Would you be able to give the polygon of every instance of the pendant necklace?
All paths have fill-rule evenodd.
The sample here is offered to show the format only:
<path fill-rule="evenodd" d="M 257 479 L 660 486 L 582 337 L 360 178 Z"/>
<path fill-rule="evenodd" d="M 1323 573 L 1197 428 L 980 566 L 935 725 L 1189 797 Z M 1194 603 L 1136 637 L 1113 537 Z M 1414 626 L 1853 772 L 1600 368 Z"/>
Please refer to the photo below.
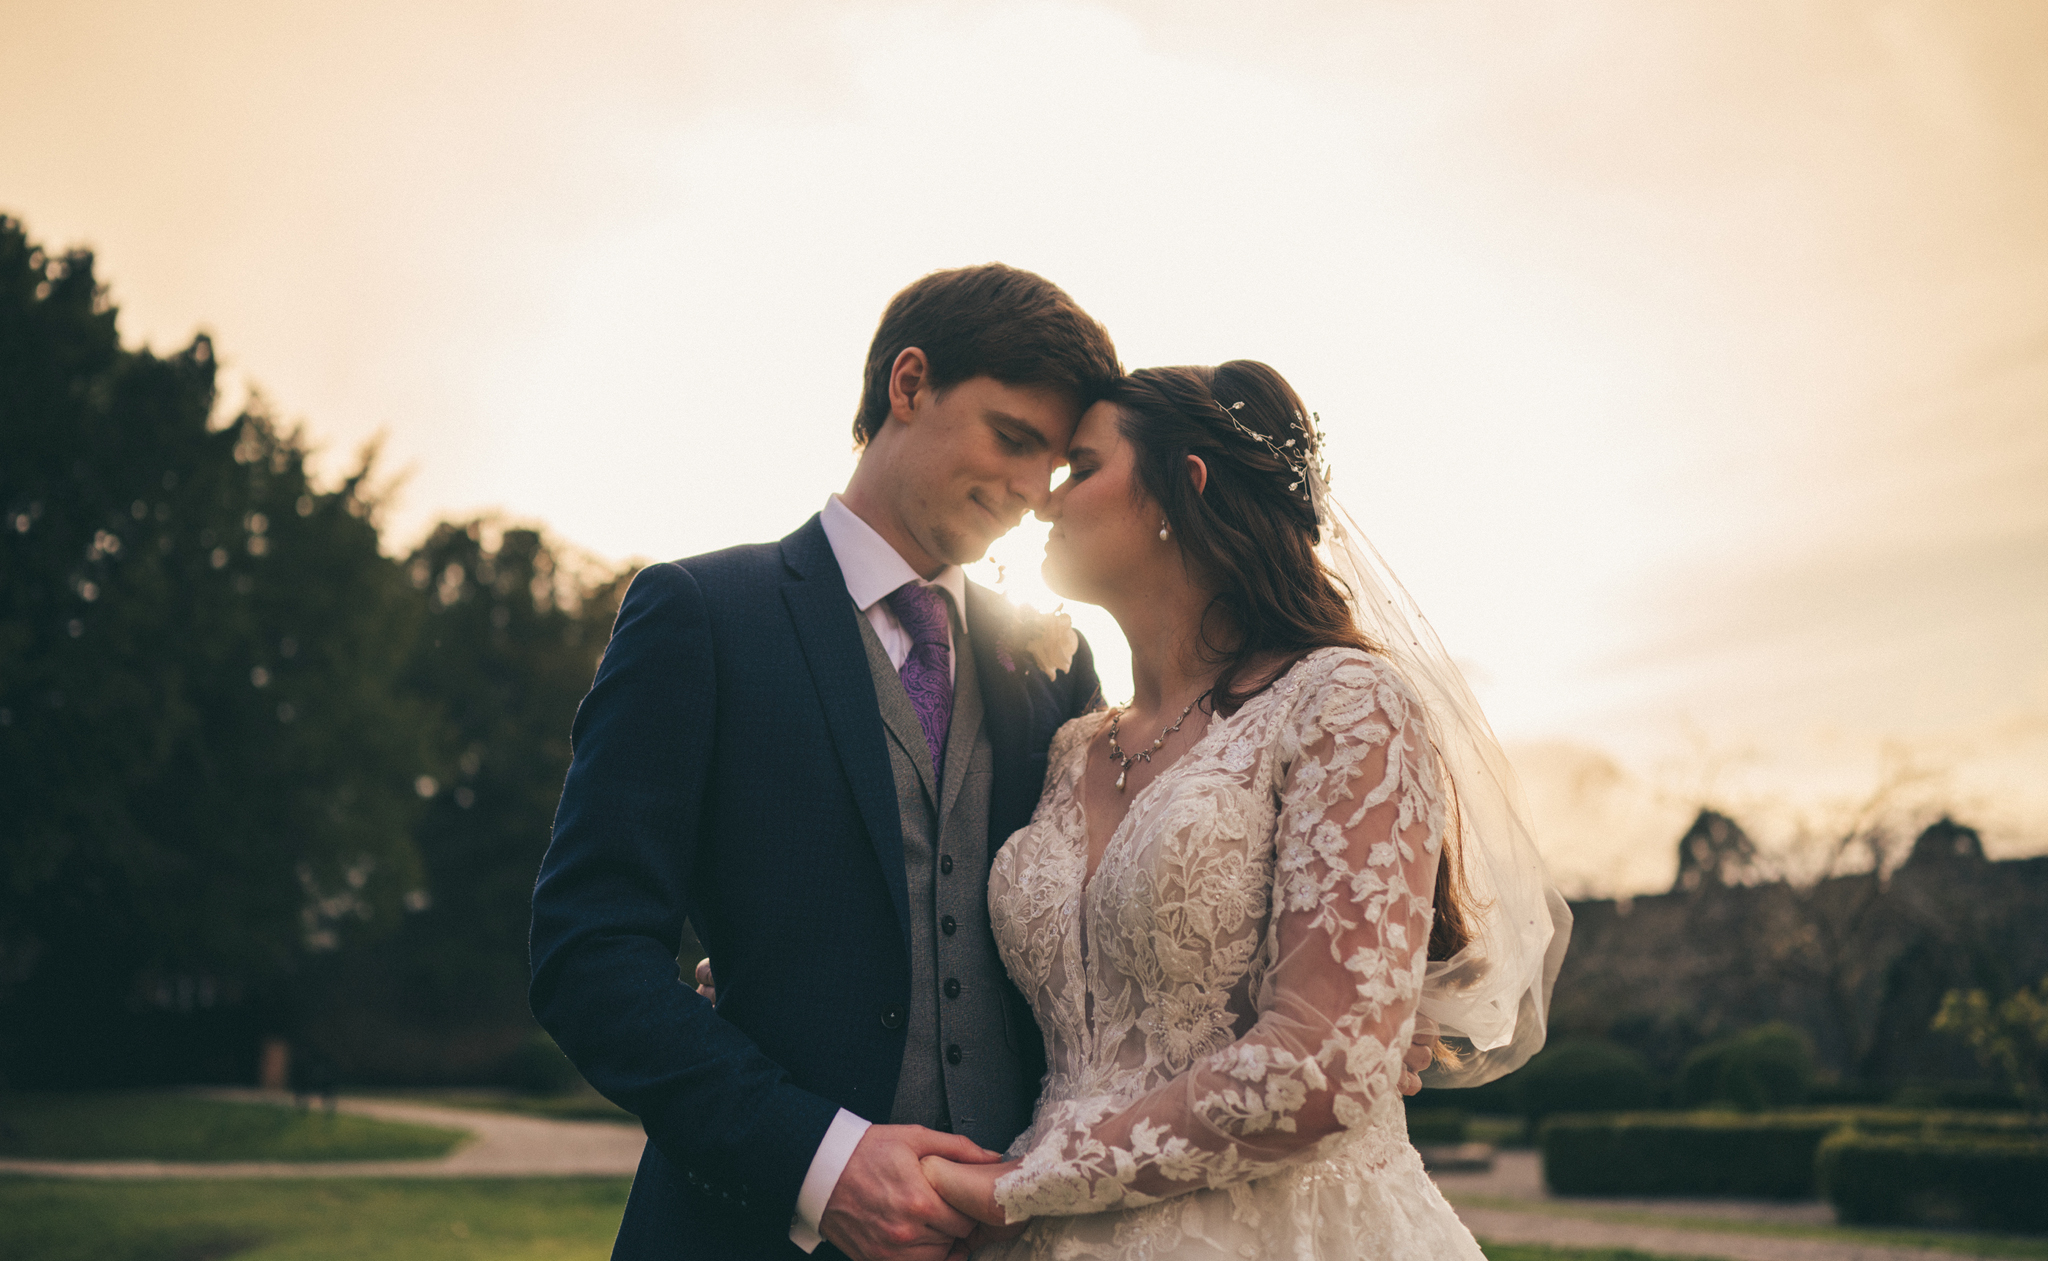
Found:
<path fill-rule="evenodd" d="M 1108 741 L 1111 758 L 1119 763 L 1120 772 L 1115 782 L 1115 789 L 1120 792 L 1125 790 L 1129 770 L 1134 764 L 1150 762 L 1154 754 L 1160 750 L 1168 737 L 1179 731 L 1192 710 L 1210 694 L 1206 691 L 1189 703 L 1177 720 L 1163 731 L 1150 747 L 1133 755 L 1126 755 L 1121 748 L 1118 739 L 1122 708 L 1113 713 L 1109 728 Z"/>

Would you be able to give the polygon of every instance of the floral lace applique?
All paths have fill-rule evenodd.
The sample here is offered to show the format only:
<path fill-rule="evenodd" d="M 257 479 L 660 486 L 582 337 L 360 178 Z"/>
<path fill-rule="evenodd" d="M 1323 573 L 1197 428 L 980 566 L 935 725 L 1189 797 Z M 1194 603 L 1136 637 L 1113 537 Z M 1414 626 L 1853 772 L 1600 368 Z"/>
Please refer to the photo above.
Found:
<path fill-rule="evenodd" d="M 1011 1150 L 1023 1163 L 997 1185 L 997 1198 L 1013 1220 L 1149 1204 L 1199 1188 L 1231 1187 L 1313 1159 L 1388 1157 L 1406 1148 L 1396 1083 L 1423 978 L 1444 812 L 1426 727 L 1413 692 L 1382 660 L 1350 649 L 1325 649 L 1311 655 L 1232 717 L 1216 719 L 1197 744 L 1136 795 L 1089 881 L 1080 781 L 1104 715 L 1087 715 L 1064 726 L 1052 745 L 1046 791 L 1032 823 L 1004 845 L 991 872 L 991 920 L 1006 966 L 1032 1003 L 1047 1042 L 1048 1084 L 1033 1125 Z"/>

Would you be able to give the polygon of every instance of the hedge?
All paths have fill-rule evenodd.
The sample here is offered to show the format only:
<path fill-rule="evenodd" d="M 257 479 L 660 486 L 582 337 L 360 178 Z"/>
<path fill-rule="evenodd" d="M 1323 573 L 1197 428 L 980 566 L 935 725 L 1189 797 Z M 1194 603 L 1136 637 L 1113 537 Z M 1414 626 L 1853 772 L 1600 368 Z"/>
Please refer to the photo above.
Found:
<path fill-rule="evenodd" d="M 1633 1113 L 1555 1116 L 1543 1128 L 1540 1141 L 1546 1179 L 1554 1193 L 1572 1195 L 1649 1196 L 1735 1196 L 1794 1199 L 1814 1197 L 1820 1189 L 1816 1166 L 1823 1141 L 1837 1133 L 1852 1132 L 1865 1139 L 1957 1149 L 2034 1149 L 2048 1144 L 2048 1131 L 2039 1120 L 2019 1114 L 1872 1108 L 1788 1110 L 1762 1114 L 1719 1111 L 1684 1113 Z"/>
<path fill-rule="evenodd" d="M 1734 1196 L 1782 1199 L 1811 1198 L 1815 1193 L 1815 1156 L 1821 1142 L 1852 1119 L 1842 1111 L 1768 1113 L 1635 1113 L 1553 1117 L 1543 1126 L 1540 1139 L 1545 1177 L 1552 1191 L 1562 1195 L 1652 1196 Z"/>
<path fill-rule="evenodd" d="M 1823 1191 L 1843 1223 L 1952 1226 L 2015 1231 L 2048 1231 L 2048 1138 L 1974 1135 L 1876 1135 L 1852 1129 L 1834 1135 L 1821 1144 L 1816 1162 Z"/>

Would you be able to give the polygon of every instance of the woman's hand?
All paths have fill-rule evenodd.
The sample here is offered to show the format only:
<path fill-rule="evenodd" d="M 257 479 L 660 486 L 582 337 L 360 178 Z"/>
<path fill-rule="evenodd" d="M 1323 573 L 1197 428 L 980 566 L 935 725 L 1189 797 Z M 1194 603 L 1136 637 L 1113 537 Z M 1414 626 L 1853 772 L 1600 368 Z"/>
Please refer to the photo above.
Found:
<path fill-rule="evenodd" d="M 1399 1078 L 1399 1092 L 1404 1096 L 1413 1096 L 1423 1088 L 1418 1073 L 1428 1068 L 1436 1057 L 1439 1029 L 1437 1022 L 1418 1013 L 1410 1045 L 1404 1051 L 1402 1068 Z"/>
<path fill-rule="evenodd" d="M 1019 1167 L 1020 1161 L 982 1164 L 961 1164 L 936 1156 L 922 1157 L 920 1168 L 935 1192 L 955 1210 L 986 1226 L 1001 1228 L 1008 1225 L 1004 1212 L 995 1199 L 994 1186 L 999 1178 Z"/>

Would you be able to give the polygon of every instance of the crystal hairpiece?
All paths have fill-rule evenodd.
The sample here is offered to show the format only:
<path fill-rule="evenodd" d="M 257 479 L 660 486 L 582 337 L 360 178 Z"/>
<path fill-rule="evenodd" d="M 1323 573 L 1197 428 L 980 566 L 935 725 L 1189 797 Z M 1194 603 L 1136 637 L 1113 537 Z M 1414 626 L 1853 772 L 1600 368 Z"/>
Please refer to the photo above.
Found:
<path fill-rule="evenodd" d="M 1327 468 L 1318 461 L 1324 441 L 1319 415 L 1294 413 L 1295 422 L 1303 437 L 1276 442 L 1270 437 L 1243 424 L 1235 414 L 1245 406 L 1243 399 L 1227 406 L 1218 400 L 1216 404 L 1224 417 L 1239 433 L 1257 443 L 1288 467 L 1295 478 L 1286 488 L 1291 492 L 1297 492 L 1314 504 L 1313 482 L 1318 478 L 1327 482 Z"/>

